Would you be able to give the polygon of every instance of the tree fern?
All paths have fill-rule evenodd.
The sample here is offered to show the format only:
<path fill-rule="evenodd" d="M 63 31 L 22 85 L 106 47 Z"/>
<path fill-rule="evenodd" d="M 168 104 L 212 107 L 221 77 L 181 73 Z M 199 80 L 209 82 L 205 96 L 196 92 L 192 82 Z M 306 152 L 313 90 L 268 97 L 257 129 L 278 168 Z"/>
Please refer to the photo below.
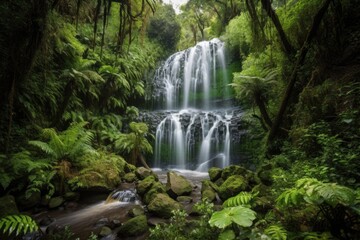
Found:
<path fill-rule="evenodd" d="M 282 226 L 276 225 L 272 225 L 265 229 L 264 233 L 272 239 L 277 240 L 286 240 L 287 238 L 287 232 Z"/>
<path fill-rule="evenodd" d="M 0 219 L 0 230 L 5 234 L 10 235 L 14 233 L 15 233 L 16 236 L 26 234 L 32 232 L 37 231 L 39 228 L 36 222 L 30 217 L 26 215 L 11 215 Z"/>
<path fill-rule="evenodd" d="M 239 194 L 226 200 L 223 204 L 224 207 L 228 207 L 245 206 L 250 207 L 252 201 L 257 194 L 253 194 L 248 192 L 240 192 Z"/>

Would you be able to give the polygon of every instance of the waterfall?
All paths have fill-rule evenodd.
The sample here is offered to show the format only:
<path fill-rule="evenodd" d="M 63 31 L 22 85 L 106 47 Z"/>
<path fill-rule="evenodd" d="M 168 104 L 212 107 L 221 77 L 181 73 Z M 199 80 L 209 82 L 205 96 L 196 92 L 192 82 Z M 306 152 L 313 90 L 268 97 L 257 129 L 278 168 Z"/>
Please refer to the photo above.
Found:
<path fill-rule="evenodd" d="M 215 101 L 221 101 L 230 99 L 228 81 L 226 71 L 225 46 L 218 38 L 210 41 L 204 41 L 189 49 L 173 54 L 157 69 L 153 82 L 157 84 L 154 90 L 154 99 L 159 107 L 164 109 L 166 115 L 156 127 L 154 167 L 170 167 L 182 169 L 196 169 L 200 171 L 205 171 L 211 166 L 225 167 L 231 163 L 232 130 L 238 127 L 238 123 L 233 118 L 239 119 L 239 111 L 230 110 L 225 108 L 217 109 L 215 105 Z"/>

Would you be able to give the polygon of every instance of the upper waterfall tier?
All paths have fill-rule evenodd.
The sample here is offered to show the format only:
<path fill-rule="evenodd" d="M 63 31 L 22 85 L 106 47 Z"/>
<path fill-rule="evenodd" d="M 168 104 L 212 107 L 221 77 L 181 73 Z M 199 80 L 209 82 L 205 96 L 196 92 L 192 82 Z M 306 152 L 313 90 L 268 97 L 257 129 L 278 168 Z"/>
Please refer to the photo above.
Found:
<path fill-rule="evenodd" d="M 225 69 L 226 65 L 225 60 L 225 50 L 224 43 L 217 39 L 200 42 L 195 46 L 186 50 L 172 54 L 156 72 L 154 78 L 155 88 L 154 86 L 155 97 L 163 109 L 184 109 L 188 108 L 211 109 L 210 100 L 227 99 L 229 96 L 229 91 L 227 75 Z"/>

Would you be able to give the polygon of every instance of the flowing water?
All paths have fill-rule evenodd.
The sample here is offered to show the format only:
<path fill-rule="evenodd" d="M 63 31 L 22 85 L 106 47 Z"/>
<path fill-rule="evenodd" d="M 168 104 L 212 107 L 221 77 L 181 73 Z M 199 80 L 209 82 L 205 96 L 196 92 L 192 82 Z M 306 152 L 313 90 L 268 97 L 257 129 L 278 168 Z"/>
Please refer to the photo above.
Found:
<path fill-rule="evenodd" d="M 157 85 L 154 94 L 157 108 L 162 108 L 166 115 L 156 127 L 154 167 L 188 169 L 200 171 L 206 171 L 211 166 L 225 167 L 231 163 L 232 133 L 238 130 L 238 122 L 242 112 L 227 105 L 219 109 L 215 103 L 227 100 L 231 97 L 226 70 L 225 51 L 224 43 L 217 39 L 209 41 L 204 41 L 189 49 L 171 55 L 156 72 L 153 82 Z"/>

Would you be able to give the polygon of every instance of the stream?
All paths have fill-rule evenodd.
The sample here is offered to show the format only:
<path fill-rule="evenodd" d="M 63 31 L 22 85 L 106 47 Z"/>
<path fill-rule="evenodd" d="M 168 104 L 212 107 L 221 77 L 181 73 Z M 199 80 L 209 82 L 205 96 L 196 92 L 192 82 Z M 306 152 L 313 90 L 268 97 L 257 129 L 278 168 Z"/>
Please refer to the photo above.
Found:
<path fill-rule="evenodd" d="M 70 202 L 64 207 L 58 209 L 41 212 L 33 216 L 40 224 L 41 228 L 44 233 L 64 231 L 64 227 L 68 226 L 70 231 L 74 233 L 72 240 L 78 238 L 86 240 L 92 233 L 99 234 L 103 226 L 108 226 L 113 230 L 112 234 L 102 238 L 98 238 L 104 240 L 119 239 L 116 234 L 118 229 L 122 223 L 129 219 L 128 211 L 137 205 L 142 207 L 142 202 L 135 197 L 135 184 L 122 183 L 119 189 L 109 194 L 101 193 L 95 193 L 83 194 L 78 203 Z M 191 195 L 193 202 L 185 205 L 184 207 L 187 212 L 190 212 L 192 205 L 201 199 L 201 181 L 209 178 L 207 173 L 186 170 L 170 169 L 186 177 L 193 185 L 194 190 Z M 167 170 L 157 169 L 152 169 L 158 176 L 161 183 L 166 184 L 167 180 Z M 148 215 L 148 221 L 153 223 L 165 221 Z M 146 239 L 147 235 L 136 237 L 126 239 L 135 240 Z"/>

